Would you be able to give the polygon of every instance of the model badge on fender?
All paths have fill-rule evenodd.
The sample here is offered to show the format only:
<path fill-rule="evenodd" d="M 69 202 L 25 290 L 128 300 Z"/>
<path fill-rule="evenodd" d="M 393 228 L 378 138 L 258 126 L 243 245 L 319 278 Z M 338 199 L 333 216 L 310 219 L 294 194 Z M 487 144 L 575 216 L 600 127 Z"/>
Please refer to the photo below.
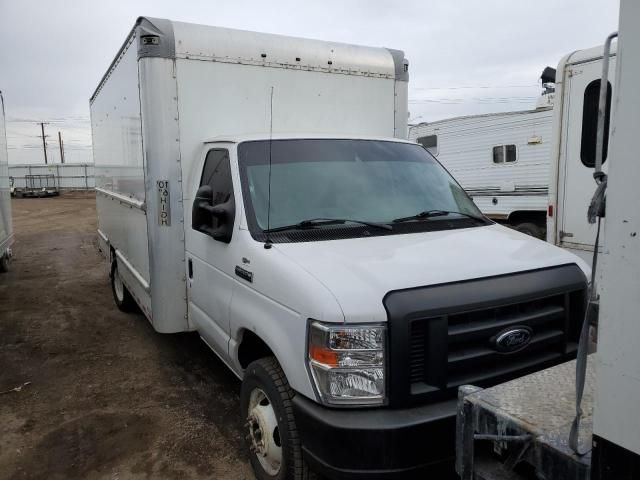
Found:
<path fill-rule="evenodd" d="M 249 271 L 238 266 L 236 266 L 235 269 L 235 274 L 240 277 L 249 282 L 253 282 L 253 273 Z"/>
<path fill-rule="evenodd" d="M 511 327 L 498 333 L 494 338 L 493 342 L 497 350 L 504 353 L 512 353 L 523 349 L 530 343 L 532 335 L 532 331 L 529 327 L 521 326 Z"/>

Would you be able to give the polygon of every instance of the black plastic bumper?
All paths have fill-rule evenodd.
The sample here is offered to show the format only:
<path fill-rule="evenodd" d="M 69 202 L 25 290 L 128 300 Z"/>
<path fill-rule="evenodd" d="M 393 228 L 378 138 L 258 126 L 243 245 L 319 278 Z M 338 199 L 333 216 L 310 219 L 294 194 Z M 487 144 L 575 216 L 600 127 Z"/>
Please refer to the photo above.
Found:
<path fill-rule="evenodd" d="M 340 479 L 353 478 L 414 478 L 421 473 L 429 472 L 435 465 L 449 460 L 455 455 L 455 428 L 456 400 L 405 409 L 391 409 L 385 408 L 358 410 L 348 409 L 331 409 L 323 407 L 298 394 L 293 400 L 295 416 L 306 461 L 314 468 L 330 478 Z"/>

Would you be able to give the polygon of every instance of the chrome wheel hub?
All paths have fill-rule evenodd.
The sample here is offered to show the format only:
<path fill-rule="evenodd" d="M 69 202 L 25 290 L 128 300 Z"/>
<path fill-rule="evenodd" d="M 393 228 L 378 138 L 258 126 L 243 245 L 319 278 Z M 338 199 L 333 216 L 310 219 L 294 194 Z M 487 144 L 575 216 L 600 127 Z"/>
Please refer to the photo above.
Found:
<path fill-rule="evenodd" d="M 255 388 L 251 393 L 248 409 L 246 426 L 249 432 L 246 438 L 249 442 L 249 447 L 252 453 L 255 454 L 265 472 L 272 476 L 277 474 L 280 470 L 282 462 L 282 452 L 280 434 L 275 412 L 270 400 L 261 389 Z"/>
<path fill-rule="evenodd" d="M 122 280 L 120 276 L 117 267 L 114 272 L 114 288 L 116 296 L 119 302 L 122 302 L 124 299 L 124 286 Z"/>

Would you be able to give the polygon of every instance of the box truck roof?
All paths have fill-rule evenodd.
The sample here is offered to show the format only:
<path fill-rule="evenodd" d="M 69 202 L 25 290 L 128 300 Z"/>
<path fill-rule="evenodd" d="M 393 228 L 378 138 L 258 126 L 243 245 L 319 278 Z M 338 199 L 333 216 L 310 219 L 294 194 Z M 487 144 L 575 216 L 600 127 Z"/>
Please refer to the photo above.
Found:
<path fill-rule="evenodd" d="M 356 137 L 352 135 L 324 134 L 279 133 L 271 135 L 267 132 L 263 133 L 236 135 L 226 135 L 213 137 L 204 141 L 205 144 L 220 143 L 238 143 L 246 141 L 266 140 L 271 139 L 275 140 L 288 139 L 347 139 L 386 141 L 404 143 L 415 143 L 415 142 L 407 140 L 390 137 L 364 136 L 360 135 Z"/>
<path fill-rule="evenodd" d="M 138 49 L 138 58 L 149 57 L 178 58 L 301 70 L 392 79 L 408 81 L 408 62 L 400 50 L 362 46 L 254 32 L 145 17 L 140 17 L 91 97 L 92 102 L 134 38 L 139 38 Z"/>

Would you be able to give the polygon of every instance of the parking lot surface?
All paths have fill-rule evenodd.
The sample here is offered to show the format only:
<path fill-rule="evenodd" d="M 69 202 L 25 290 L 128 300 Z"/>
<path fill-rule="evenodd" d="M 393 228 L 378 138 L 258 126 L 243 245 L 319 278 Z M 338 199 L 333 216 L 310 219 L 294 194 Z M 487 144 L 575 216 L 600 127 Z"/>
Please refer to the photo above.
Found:
<path fill-rule="evenodd" d="M 61 479 L 214 478 L 247 479 L 253 478 L 243 446 L 239 402 L 240 383 L 194 334 L 163 335 L 155 333 L 143 315 L 118 312 L 112 300 L 107 269 L 96 247 L 95 197 L 91 194 L 77 193 L 49 199 L 13 199 L 15 242 L 10 272 L 0 275 L 0 479 Z"/>

